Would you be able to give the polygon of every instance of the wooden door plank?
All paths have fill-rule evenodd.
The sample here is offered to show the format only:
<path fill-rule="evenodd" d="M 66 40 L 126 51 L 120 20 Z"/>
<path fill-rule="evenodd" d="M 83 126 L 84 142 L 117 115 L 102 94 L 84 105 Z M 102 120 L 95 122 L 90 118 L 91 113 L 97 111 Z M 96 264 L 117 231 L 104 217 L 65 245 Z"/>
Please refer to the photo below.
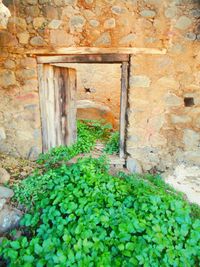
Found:
<path fill-rule="evenodd" d="M 128 62 L 129 58 L 129 55 L 123 54 L 89 54 L 87 55 L 70 55 L 50 56 L 41 56 L 37 58 L 38 63 L 112 63 L 114 64 L 124 62 Z"/>
<path fill-rule="evenodd" d="M 67 88 L 66 107 L 67 115 L 67 130 L 66 143 L 67 145 L 71 145 L 75 143 L 77 139 L 77 134 L 76 115 L 77 112 L 76 101 L 77 88 L 76 81 L 76 70 L 71 68 L 68 68 L 68 77 L 66 86 Z"/>
<path fill-rule="evenodd" d="M 123 62 L 121 66 L 121 88 L 120 107 L 120 158 L 124 158 L 125 154 L 125 143 L 126 125 L 126 119 L 127 103 L 128 85 L 128 64 L 127 62 Z"/>

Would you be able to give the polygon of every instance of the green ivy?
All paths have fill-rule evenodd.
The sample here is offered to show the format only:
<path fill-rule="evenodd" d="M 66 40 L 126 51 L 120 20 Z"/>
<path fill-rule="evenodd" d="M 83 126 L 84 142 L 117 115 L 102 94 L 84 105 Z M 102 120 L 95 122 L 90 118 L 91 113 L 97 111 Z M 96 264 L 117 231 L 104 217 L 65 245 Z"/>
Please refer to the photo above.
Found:
<path fill-rule="evenodd" d="M 94 147 L 96 143 L 97 139 L 103 142 L 107 142 L 109 139 L 111 135 L 112 126 L 109 124 L 107 124 L 103 121 L 87 120 L 77 121 L 77 126 L 78 138 L 77 142 L 73 145 L 68 147 L 66 146 L 62 146 L 54 148 L 51 149 L 48 153 L 42 154 L 40 155 L 38 161 L 37 159 L 37 163 L 42 165 L 46 168 L 48 169 L 54 167 L 55 167 L 63 163 L 68 161 L 77 155 L 83 153 L 87 153 L 91 151 Z"/>
<path fill-rule="evenodd" d="M 119 154 L 119 145 L 120 137 L 119 132 L 115 131 L 117 132 L 113 132 L 110 137 L 106 144 L 104 151 L 108 154 Z"/>
<path fill-rule="evenodd" d="M 15 240 L 11 237 L 3 241 L 0 247 L 0 255 L 7 266 L 38 266 L 55 266 L 59 267 L 70 266 L 92 266 L 96 267 L 113 266 L 154 266 L 171 266 L 184 267 L 199 266 L 200 253 L 199 249 L 200 243 L 200 220 L 192 218 L 190 205 L 183 200 L 181 196 L 176 194 L 172 191 L 166 192 L 164 185 L 159 188 L 160 178 L 151 176 L 147 178 L 141 176 L 120 174 L 117 178 L 110 175 L 108 169 L 108 162 L 104 156 L 98 159 L 88 158 L 79 159 L 77 163 L 70 166 L 63 165 L 49 170 L 42 175 L 37 174 L 22 181 L 14 188 L 17 201 L 27 206 L 28 210 L 21 222 L 22 236 Z"/>

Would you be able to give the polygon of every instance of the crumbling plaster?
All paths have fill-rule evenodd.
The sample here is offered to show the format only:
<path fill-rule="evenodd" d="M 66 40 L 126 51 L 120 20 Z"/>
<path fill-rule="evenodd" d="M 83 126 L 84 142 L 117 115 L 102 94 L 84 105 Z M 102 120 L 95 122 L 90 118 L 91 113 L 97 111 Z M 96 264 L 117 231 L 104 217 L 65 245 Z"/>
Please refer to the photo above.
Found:
<path fill-rule="evenodd" d="M 64 0 L 12 0 L 3 1 L 9 8 L 12 14 L 8 24 L 8 30 L 0 32 L 0 47 L 1 51 L 0 72 L 0 88 L 0 150 L 20 156 L 34 158 L 41 150 L 41 133 L 36 60 L 36 54 L 41 52 L 52 53 L 55 49 L 71 47 L 90 47 L 115 49 L 120 48 L 147 48 L 146 53 L 135 53 L 131 55 L 130 74 L 130 87 L 128 97 L 128 115 L 126 147 L 130 169 L 138 171 L 147 171 L 157 169 L 163 172 L 181 163 L 200 166 L 200 98 L 199 94 L 200 80 L 200 51 L 199 47 L 200 35 L 200 27 L 199 23 L 200 11 L 199 0 L 166 0 L 162 1 L 154 0 Z M 184 97 L 193 97 L 194 105 L 190 107 L 184 107 Z M 165 49 L 166 54 L 151 54 L 152 48 L 159 49 Z"/>

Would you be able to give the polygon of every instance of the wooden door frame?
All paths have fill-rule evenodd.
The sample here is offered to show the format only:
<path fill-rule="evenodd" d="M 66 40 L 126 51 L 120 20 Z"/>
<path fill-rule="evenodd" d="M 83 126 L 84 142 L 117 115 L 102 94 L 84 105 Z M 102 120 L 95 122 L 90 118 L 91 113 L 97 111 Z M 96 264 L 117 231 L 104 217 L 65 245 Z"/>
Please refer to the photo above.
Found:
<path fill-rule="evenodd" d="M 83 63 L 87 64 L 91 63 L 108 64 L 117 64 L 115 63 L 121 64 L 121 79 L 120 114 L 120 158 L 125 158 L 125 150 L 127 114 L 128 99 L 129 79 L 129 70 L 130 54 L 114 54 L 108 53 L 110 54 L 81 54 L 57 55 L 37 56 L 38 69 L 39 85 L 39 91 L 43 84 L 41 74 L 41 70 L 44 65 L 49 65 L 57 63 Z M 42 124 L 42 131 L 47 131 L 44 129 Z M 44 117 L 42 121 L 43 124 Z"/>

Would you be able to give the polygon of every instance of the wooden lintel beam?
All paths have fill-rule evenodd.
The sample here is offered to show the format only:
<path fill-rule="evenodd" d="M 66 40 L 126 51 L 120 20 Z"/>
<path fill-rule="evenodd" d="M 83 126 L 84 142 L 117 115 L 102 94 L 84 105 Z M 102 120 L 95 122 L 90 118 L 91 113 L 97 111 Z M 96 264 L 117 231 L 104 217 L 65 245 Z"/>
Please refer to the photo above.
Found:
<path fill-rule="evenodd" d="M 86 47 L 70 47 L 66 48 L 56 48 L 52 50 L 47 48 L 24 51 L 24 54 L 28 54 L 33 56 L 52 55 L 79 55 L 84 54 L 82 55 L 89 54 L 139 54 L 166 54 L 167 50 L 166 48 L 144 48 L 130 47 L 110 48 L 106 48 Z M 22 53 L 22 50 L 18 52 Z M 14 52 L 17 53 L 17 50 Z"/>
<path fill-rule="evenodd" d="M 115 63 L 128 62 L 129 60 L 129 55 L 125 54 L 97 54 L 99 55 L 93 54 L 88 54 L 86 55 L 70 55 L 54 56 L 56 55 L 48 56 L 41 56 L 37 57 L 37 62 L 40 63 L 44 64 L 45 63 Z"/>

